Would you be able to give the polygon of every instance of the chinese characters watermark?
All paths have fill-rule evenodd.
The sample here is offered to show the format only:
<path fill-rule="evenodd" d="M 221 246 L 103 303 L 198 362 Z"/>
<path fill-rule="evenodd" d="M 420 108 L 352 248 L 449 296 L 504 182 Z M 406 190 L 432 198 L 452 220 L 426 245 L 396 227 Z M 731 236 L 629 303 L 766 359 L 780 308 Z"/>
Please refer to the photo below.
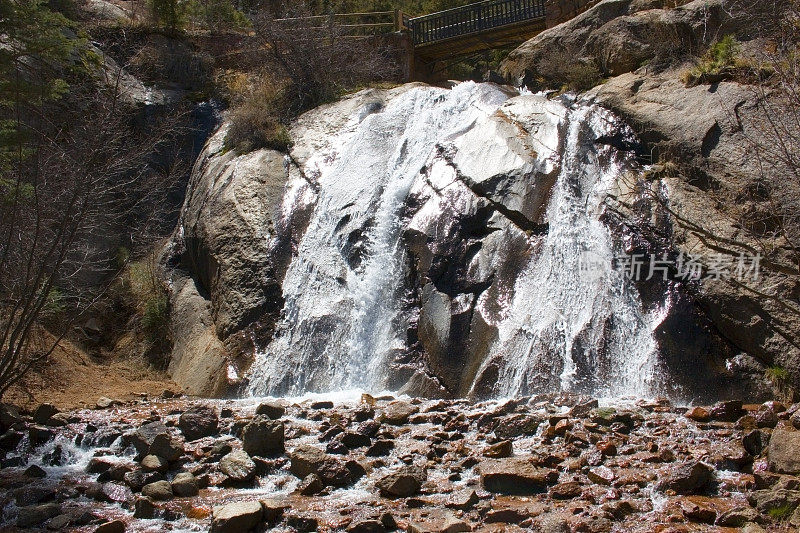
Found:
<path fill-rule="evenodd" d="M 681 254 L 671 257 L 667 254 L 627 254 L 614 257 L 611 261 L 611 267 L 621 272 L 632 281 L 667 280 L 691 281 L 705 279 L 717 281 L 725 279 L 734 279 L 740 282 L 755 281 L 759 278 L 761 259 L 761 254 L 750 255 L 742 253 L 736 256 L 721 253 L 709 255 Z M 596 277 L 608 270 L 608 260 L 590 252 L 584 252 L 579 258 L 579 270 L 581 275 Z"/>

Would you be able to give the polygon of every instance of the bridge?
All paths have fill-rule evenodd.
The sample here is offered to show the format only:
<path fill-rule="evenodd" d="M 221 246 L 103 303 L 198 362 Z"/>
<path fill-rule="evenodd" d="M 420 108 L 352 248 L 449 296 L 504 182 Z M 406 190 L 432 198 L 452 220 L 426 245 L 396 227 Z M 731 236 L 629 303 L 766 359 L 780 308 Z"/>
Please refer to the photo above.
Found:
<path fill-rule="evenodd" d="M 482 51 L 519 45 L 544 30 L 572 18 L 600 0 L 485 0 L 463 6 L 417 17 L 408 17 L 398 10 L 364 13 L 345 13 L 307 17 L 301 20 L 318 19 L 320 23 L 337 26 L 351 32 L 352 36 L 359 36 L 392 33 L 397 39 L 396 46 L 403 50 L 405 58 L 405 79 L 429 81 L 450 62 Z M 302 19 L 279 19 L 288 22 Z"/>

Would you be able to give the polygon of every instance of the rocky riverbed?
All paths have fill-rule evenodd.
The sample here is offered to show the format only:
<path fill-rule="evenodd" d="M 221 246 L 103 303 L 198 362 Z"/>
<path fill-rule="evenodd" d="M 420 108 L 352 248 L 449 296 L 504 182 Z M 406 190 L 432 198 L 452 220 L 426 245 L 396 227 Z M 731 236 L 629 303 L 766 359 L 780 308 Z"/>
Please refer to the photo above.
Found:
<path fill-rule="evenodd" d="M 153 398 L 122 405 L 106 401 L 97 408 L 65 413 L 44 404 L 30 414 L 2 408 L 0 491 L 3 530 L 144 531 L 193 531 L 240 532 L 249 530 L 378 532 L 383 531 L 443 532 L 476 531 L 797 531 L 800 514 L 800 406 L 769 402 L 758 406 L 727 402 L 707 407 L 680 408 L 664 400 L 603 402 L 570 394 L 478 403 L 461 400 L 429 400 L 366 396 L 336 399 L 207 401 L 184 398 Z"/>

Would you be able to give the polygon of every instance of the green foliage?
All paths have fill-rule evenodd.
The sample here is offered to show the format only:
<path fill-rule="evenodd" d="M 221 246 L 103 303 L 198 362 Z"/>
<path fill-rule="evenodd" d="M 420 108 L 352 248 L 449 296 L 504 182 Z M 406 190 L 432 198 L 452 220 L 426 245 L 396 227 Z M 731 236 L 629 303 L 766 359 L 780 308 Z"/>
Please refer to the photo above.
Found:
<path fill-rule="evenodd" d="M 683 80 L 687 87 L 705 83 L 712 83 L 724 80 L 731 76 L 736 65 L 740 50 L 740 44 L 733 35 L 727 35 L 713 44 L 695 67 L 684 73 Z"/>
<path fill-rule="evenodd" d="M 240 89 L 242 93 L 231 95 L 234 102 L 230 115 L 230 126 L 224 141 L 225 150 L 233 150 L 240 154 L 246 153 L 261 148 L 267 148 L 282 151 L 287 151 L 291 145 L 291 139 L 287 129 L 283 122 L 291 116 L 285 111 L 290 107 L 287 102 L 286 90 L 278 88 L 272 83 L 261 79 L 256 81 L 256 86 Z"/>
<path fill-rule="evenodd" d="M 228 0 L 192 0 L 188 8 L 192 22 L 205 29 L 213 33 L 229 30 L 244 30 L 251 26 L 251 21 Z"/>
<path fill-rule="evenodd" d="M 766 369 L 766 374 L 768 378 L 775 382 L 785 382 L 789 376 L 788 372 L 785 368 L 778 366 L 773 366 Z"/>
<path fill-rule="evenodd" d="M 63 293 L 57 288 L 51 288 L 47 296 L 45 304 L 42 310 L 42 316 L 45 318 L 52 318 L 62 314 L 65 310 L 65 299 Z"/>
<path fill-rule="evenodd" d="M 777 520 L 783 520 L 787 519 L 791 517 L 796 507 L 796 505 L 790 502 L 789 502 L 779 506 L 769 509 L 767 513 L 772 519 Z"/>
<path fill-rule="evenodd" d="M 162 28 L 168 33 L 173 35 L 182 32 L 185 28 L 191 8 L 191 3 L 185 0 L 147 0 L 147 5 L 151 16 L 155 24 Z"/>
<path fill-rule="evenodd" d="M 24 120 L 32 109 L 40 108 L 50 102 L 60 99 L 69 89 L 64 77 L 70 68 L 74 54 L 84 43 L 84 39 L 70 38 L 67 31 L 72 25 L 63 15 L 50 11 L 42 0 L 0 0 L 0 171 L 5 171 L 18 165 L 31 156 L 29 127 Z M 21 184 L 17 179 L 10 187 L 7 179 L 0 187 L 4 190 L 6 198 L 9 190 L 18 198 L 26 193 L 18 189 Z"/>
<path fill-rule="evenodd" d="M 129 289 L 133 299 L 133 304 L 139 317 L 139 322 L 142 330 L 150 343 L 155 346 L 163 346 L 168 342 L 169 310 L 168 295 L 156 272 L 156 268 L 152 258 L 130 263 L 127 276 Z"/>

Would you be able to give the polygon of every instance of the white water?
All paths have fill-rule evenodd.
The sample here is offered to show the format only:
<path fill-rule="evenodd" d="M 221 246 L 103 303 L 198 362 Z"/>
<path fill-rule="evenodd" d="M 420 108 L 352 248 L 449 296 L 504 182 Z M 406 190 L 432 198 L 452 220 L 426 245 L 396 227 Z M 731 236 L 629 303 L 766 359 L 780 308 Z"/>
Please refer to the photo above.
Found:
<path fill-rule="evenodd" d="M 524 179 L 536 179 L 531 172 L 560 168 L 547 208 L 548 234 L 529 238 L 533 257 L 518 275 L 512 291 L 501 299 L 483 292 L 476 309 L 498 328 L 498 338 L 478 376 L 492 363 L 500 374 L 492 390 L 498 396 L 512 396 L 552 388 L 613 395 L 650 395 L 656 371 L 656 346 L 651 332 L 660 320 L 658 312 L 645 313 L 631 284 L 611 263 L 622 250 L 600 218 L 604 195 L 630 163 L 607 147 L 595 147 L 593 139 L 612 130 L 613 118 L 594 107 L 548 102 L 543 96 L 525 95 L 509 100 L 509 95 L 493 85 L 464 83 L 450 90 L 422 86 L 406 91 L 375 112 L 359 111 L 304 167 L 307 175 L 313 174 L 319 186 L 313 213 L 284 280 L 284 314 L 274 341 L 257 357 L 249 376 L 251 395 L 286 395 L 354 389 L 383 391 L 394 355 L 406 349 L 407 312 L 402 301 L 407 288 L 406 255 L 401 234 L 414 214 L 408 212 L 409 193 L 459 186 L 466 206 L 471 193 L 437 155 L 437 147 L 456 147 L 454 162 L 467 176 L 471 170 L 488 176 L 509 165 Z M 487 127 L 498 110 L 528 133 L 529 156 L 511 152 L 509 138 Z M 288 188 L 293 198 L 284 202 L 285 216 L 311 201 L 297 176 Z M 579 276 L 581 261 L 589 253 L 603 267 L 589 276 Z M 442 216 L 441 203 L 427 202 L 419 210 L 428 218 Z M 507 195 L 513 208 L 528 200 L 514 186 Z"/>
<path fill-rule="evenodd" d="M 623 252 L 601 220 L 605 198 L 631 163 L 608 147 L 597 147 L 593 142 L 598 136 L 611 133 L 612 117 L 598 108 L 576 104 L 564 112 L 561 127 L 565 141 L 561 156 L 561 168 L 547 211 L 549 230 L 538 254 L 517 279 L 506 319 L 499 323 L 499 338 L 494 349 L 499 372 L 495 393 L 501 396 L 541 392 L 541 384 L 558 378 L 558 389 L 614 397 L 625 395 L 650 396 L 656 392 L 657 346 L 652 334 L 664 314 L 659 310 L 648 313 L 642 309 L 637 292 L 620 267 L 614 268 L 614 260 Z"/>

